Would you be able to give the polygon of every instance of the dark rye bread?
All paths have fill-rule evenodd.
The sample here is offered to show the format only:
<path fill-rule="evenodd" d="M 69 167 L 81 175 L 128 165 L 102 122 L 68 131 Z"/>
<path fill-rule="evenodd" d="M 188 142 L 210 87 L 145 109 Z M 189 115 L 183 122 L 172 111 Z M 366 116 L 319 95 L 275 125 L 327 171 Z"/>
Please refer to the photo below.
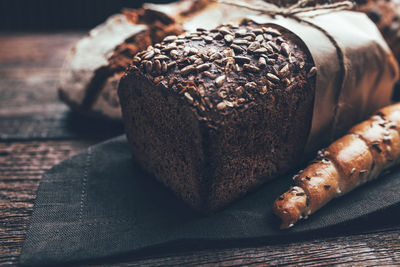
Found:
<path fill-rule="evenodd" d="M 302 41 L 292 33 L 277 26 L 260 26 L 248 23 L 237 27 L 228 24 L 209 31 L 201 29 L 194 33 L 178 36 L 171 36 L 135 56 L 132 64 L 120 81 L 119 94 L 127 136 L 132 148 L 133 154 L 143 167 L 195 209 L 207 212 L 217 210 L 288 169 L 302 153 L 309 131 L 312 117 L 315 80 L 315 68 L 309 52 Z"/>

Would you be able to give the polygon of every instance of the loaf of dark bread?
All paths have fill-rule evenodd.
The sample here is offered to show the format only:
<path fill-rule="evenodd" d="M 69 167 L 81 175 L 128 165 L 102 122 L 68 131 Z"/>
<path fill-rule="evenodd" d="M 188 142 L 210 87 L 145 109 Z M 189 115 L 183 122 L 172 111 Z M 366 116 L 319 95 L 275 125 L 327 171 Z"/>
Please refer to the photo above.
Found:
<path fill-rule="evenodd" d="M 220 208 L 288 169 L 302 153 L 308 136 L 312 117 L 315 80 L 315 67 L 308 49 L 296 35 L 278 26 L 264 26 L 249 24 L 239 26 L 225 25 L 209 31 L 202 29 L 180 36 L 169 36 L 161 42 L 136 55 L 131 66 L 121 80 L 118 88 L 127 135 L 135 158 L 149 172 L 197 210 L 212 211 Z"/>
<path fill-rule="evenodd" d="M 178 34 L 186 30 L 191 31 L 197 25 L 207 28 L 214 27 L 224 22 L 236 21 L 253 13 L 246 9 L 239 11 L 236 7 L 217 3 L 210 0 L 181 0 L 174 3 L 163 5 L 148 4 L 137 10 L 126 10 L 121 14 L 113 16 L 104 24 L 97 27 L 86 37 L 79 42 L 67 60 L 64 70 L 61 75 L 59 90 L 60 98 L 75 110 L 81 113 L 100 116 L 119 120 L 121 116 L 119 101 L 116 91 L 123 72 L 129 65 L 134 55 L 148 46 L 159 42 L 166 36 L 170 34 Z M 376 23 L 398 60 L 400 60 L 400 31 L 399 27 L 400 3 L 395 0 L 357 0 L 355 9 L 365 13 Z M 294 5 L 299 0 L 269 0 L 269 2 L 282 6 Z M 343 0 L 315 0 L 308 1 L 308 5 L 337 3 Z M 115 37 L 112 33 L 120 33 L 121 41 L 112 42 Z M 105 43 L 110 45 L 100 49 L 92 49 L 100 46 Z"/>

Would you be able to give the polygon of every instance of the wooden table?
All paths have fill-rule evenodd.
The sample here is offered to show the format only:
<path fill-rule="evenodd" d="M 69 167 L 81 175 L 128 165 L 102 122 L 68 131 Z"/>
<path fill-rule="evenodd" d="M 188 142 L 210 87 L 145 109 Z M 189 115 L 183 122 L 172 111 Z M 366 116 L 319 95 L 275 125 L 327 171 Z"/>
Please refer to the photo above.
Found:
<path fill-rule="evenodd" d="M 54 165 L 87 147 L 122 132 L 121 124 L 104 123 L 72 114 L 65 105 L 57 99 L 57 80 L 65 55 L 71 47 L 84 33 L 66 32 L 66 33 L 26 34 L 0 33 L 0 265 L 17 264 L 28 222 L 32 212 L 36 191 L 43 173 Z M 205 249 L 198 251 L 183 251 L 176 253 L 138 256 L 110 261 L 106 265 L 138 265 L 143 266 L 180 265 L 194 266 L 201 265 L 311 265 L 341 264 L 346 265 L 395 265 L 400 266 L 400 223 L 388 229 L 366 234 L 347 235 L 333 238 L 315 238 L 301 242 L 238 248 Z"/>

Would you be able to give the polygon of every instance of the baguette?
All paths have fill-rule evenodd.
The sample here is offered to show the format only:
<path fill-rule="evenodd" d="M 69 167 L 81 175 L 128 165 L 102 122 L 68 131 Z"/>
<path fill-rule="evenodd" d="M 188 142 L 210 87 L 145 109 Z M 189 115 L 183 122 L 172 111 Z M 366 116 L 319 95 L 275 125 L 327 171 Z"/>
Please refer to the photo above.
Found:
<path fill-rule="evenodd" d="M 294 185 L 286 192 L 277 198 L 273 207 L 274 214 L 281 218 L 282 222 L 280 228 L 284 229 L 293 226 L 299 219 L 306 218 L 334 198 L 340 196 L 369 181 L 377 178 L 382 171 L 398 163 L 400 158 L 400 103 L 398 103 L 381 109 L 369 119 L 355 126 L 344 136 L 333 143 L 327 148 L 318 152 L 317 158 L 308 166 L 293 177 Z"/>

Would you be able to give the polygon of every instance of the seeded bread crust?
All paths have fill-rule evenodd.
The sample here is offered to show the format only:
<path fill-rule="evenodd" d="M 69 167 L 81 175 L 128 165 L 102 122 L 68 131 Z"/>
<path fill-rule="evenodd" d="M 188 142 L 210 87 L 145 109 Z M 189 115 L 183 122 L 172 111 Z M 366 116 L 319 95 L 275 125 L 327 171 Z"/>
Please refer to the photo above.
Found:
<path fill-rule="evenodd" d="M 120 82 L 119 93 L 127 135 L 135 158 L 151 173 L 190 205 L 201 211 L 215 211 L 288 169 L 303 150 L 311 124 L 316 70 L 309 52 L 301 40 L 294 34 L 278 26 L 256 25 L 249 21 L 240 26 L 225 25 L 210 31 L 199 29 L 194 33 L 167 37 L 161 42 L 136 55 L 130 68 Z"/>

